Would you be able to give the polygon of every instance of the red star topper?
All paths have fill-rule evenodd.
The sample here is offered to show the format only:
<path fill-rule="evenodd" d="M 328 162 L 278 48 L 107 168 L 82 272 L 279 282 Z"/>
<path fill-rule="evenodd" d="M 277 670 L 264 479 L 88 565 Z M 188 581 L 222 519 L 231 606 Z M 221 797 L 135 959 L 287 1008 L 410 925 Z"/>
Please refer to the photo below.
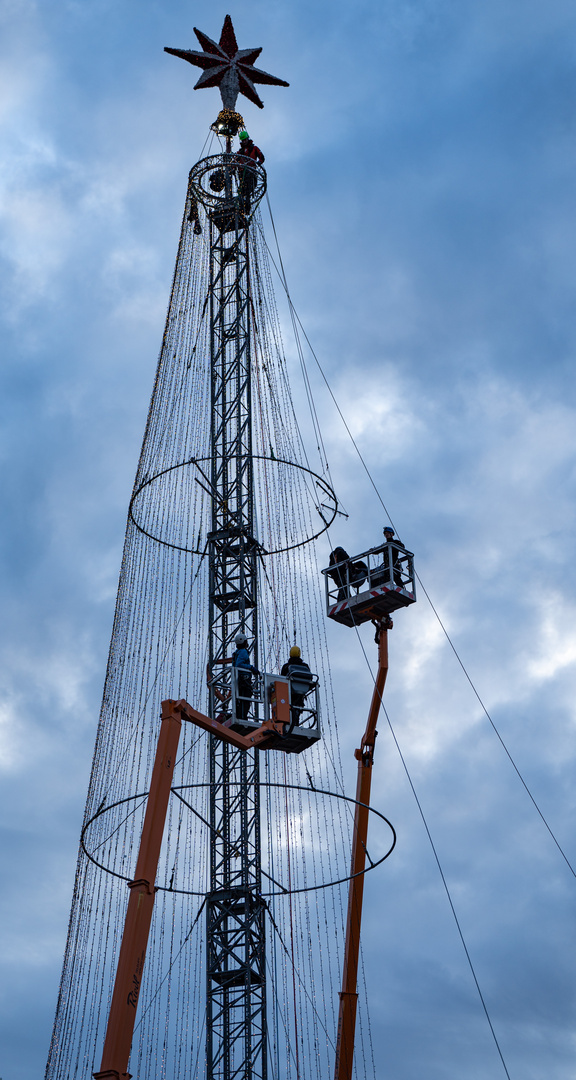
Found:
<path fill-rule="evenodd" d="M 231 18 L 226 15 L 219 43 L 213 41 L 197 29 L 193 29 L 204 51 L 180 50 L 166 47 L 165 51 L 204 69 L 194 89 L 219 86 L 224 109 L 234 110 L 238 93 L 242 94 L 259 107 L 263 109 L 263 104 L 256 91 L 254 83 L 283 86 L 289 86 L 286 82 L 252 66 L 263 49 L 239 50 Z"/>

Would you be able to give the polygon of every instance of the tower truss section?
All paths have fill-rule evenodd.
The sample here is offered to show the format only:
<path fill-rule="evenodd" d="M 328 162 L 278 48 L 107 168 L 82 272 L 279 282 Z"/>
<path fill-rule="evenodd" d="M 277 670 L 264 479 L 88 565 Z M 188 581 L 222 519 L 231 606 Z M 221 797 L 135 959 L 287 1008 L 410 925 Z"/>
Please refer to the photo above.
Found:
<path fill-rule="evenodd" d="M 191 195 L 205 208 L 210 247 L 208 300 L 210 319 L 211 479 L 212 527 L 208 538 L 209 578 L 209 626 L 210 716 L 216 716 L 219 703 L 232 700 L 231 669 L 223 662 L 234 653 L 234 636 L 240 631 L 249 635 L 253 665 L 258 665 L 258 543 L 255 536 L 252 432 L 251 369 L 250 216 L 265 190 L 265 172 L 255 164 L 239 168 L 237 156 L 228 153 L 203 160 L 190 174 Z M 210 887 L 206 907 L 207 948 L 206 1027 L 207 1080 L 233 1080 L 237 1077 L 265 1080 L 267 1073 L 266 1015 L 265 908 L 261 895 L 259 751 L 238 751 L 211 736 L 210 745 Z M 230 716 L 239 731 L 245 726 L 237 716 Z"/>

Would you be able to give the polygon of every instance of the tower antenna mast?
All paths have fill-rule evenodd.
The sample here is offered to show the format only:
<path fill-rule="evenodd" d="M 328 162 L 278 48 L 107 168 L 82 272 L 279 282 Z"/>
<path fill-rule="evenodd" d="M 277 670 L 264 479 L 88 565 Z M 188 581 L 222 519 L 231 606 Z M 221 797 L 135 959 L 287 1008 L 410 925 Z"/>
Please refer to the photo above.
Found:
<path fill-rule="evenodd" d="M 238 190 L 238 158 L 231 153 L 231 141 L 244 122 L 235 109 L 239 93 L 263 109 L 254 83 L 287 86 L 286 82 L 254 67 L 262 48 L 239 49 L 230 15 L 226 15 L 218 44 L 195 27 L 194 31 L 203 51 L 168 49 L 164 50 L 203 69 L 194 89 L 219 86 L 223 106 L 212 128 L 226 139 L 226 151 L 207 171 L 202 161 L 190 175 L 198 199 L 204 201 L 210 232 L 209 283 L 211 431 L 211 530 L 208 537 L 209 579 L 209 671 L 214 673 L 210 686 L 209 717 L 214 717 L 231 692 L 231 672 L 224 662 L 233 654 L 235 637 L 242 632 L 250 643 L 252 664 L 258 669 L 258 544 L 255 536 L 252 438 L 250 248 L 249 237 L 251 214 L 265 190 L 265 175 L 255 162 L 245 165 Z M 210 735 L 210 842 L 210 880 L 206 908 L 207 971 L 206 1048 L 207 1080 L 231 1080 L 235 1077 L 267 1080 L 265 926 L 260 843 L 260 779 L 258 750 L 241 750 Z M 215 209 L 206 193 L 205 178 L 227 195 Z"/>

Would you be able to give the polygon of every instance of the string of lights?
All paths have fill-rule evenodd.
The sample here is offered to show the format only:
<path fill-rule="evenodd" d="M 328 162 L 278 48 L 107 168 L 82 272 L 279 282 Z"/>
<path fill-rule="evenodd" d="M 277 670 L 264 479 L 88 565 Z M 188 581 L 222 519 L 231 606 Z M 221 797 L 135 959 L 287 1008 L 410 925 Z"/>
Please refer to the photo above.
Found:
<path fill-rule="evenodd" d="M 75 884 L 68 938 L 46 1080 L 82 1080 L 98 1067 L 127 903 L 126 883 L 134 871 L 158 733 L 161 700 L 184 698 L 204 711 L 208 706 L 206 679 L 209 570 L 205 539 L 211 528 L 209 330 L 207 305 L 210 249 L 206 219 L 199 234 L 190 218 L 194 194 L 188 190 L 164 335 L 129 512 L 110 649 Z M 295 641 L 319 678 L 323 738 L 301 756 L 266 752 L 261 822 L 266 922 L 267 954 L 274 973 L 269 992 L 269 1070 L 274 1077 L 323 1079 L 332 1067 L 344 917 L 345 885 L 317 889 L 347 877 L 350 845 L 350 815 L 341 800 L 320 792 L 341 790 L 342 779 L 315 539 L 323 533 L 338 509 L 324 458 L 305 449 L 292 396 L 261 220 L 256 210 L 250 236 L 253 413 L 252 436 L 260 607 L 260 665 L 277 672 Z M 158 888 L 131 1059 L 138 1079 L 200 1075 L 206 1004 L 203 899 L 209 887 L 208 741 L 184 724 L 173 783 L 184 798 L 171 797 L 156 884 Z M 360 1049 L 357 1077 L 374 1075 L 370 1055 Z M 314 986 L 314 1008 L 308 999 Z"/>

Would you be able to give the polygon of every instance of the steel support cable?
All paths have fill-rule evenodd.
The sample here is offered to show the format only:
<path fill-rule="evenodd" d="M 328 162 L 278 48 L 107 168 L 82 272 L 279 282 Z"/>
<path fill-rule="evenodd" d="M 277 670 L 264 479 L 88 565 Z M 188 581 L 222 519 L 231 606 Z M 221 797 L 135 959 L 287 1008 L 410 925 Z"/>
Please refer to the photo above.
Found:
<path fill-rule="evenodd" d="M 107 737 L 101 744 L 102 753 L 95 757 L 95 782 L 91 795 L 95 810 L 112 778 L 120 793 L 132 788 L 134 778 L 143 776 L 155 744 L 150 732 L 151 726 L 144 713 L 155 712 L 160 695 L 158 682 L 173 673 L 175 685 L 194 686 L 193 694 L 201 692 L 205 667 L 199 665 L 204 644 L 198 616 L 198 600 L 189 601 L 175 635 L 172 631 L 186 593 L 187 562 L 160 551 L 132 535 L 129 539 L 120 591 L 112 655 L 107 679 L 102 727 Z M 121 935 L 123 904 L 117 900 L 117 891 L 101 892 L 102 902 L 93 901 L 97 894 L 92 887 L 87 887 L 81 913 L 75 923 L 81 933 L 76 960 L 83 965 L 81 978 L 71 980 L 84 986 L 83 992 L 69 997 L 70 1007 L 74 1010 L 75 1046 L 84 1039 L 79 1059 L 83 1075 L 89 1070 L 90 1048 L 85 1052 L 84 1043 L 93 1037 L 97 1045 L 99 1016 L 104 1014 L 108 970 L 114 961 L 115 945 Z M 157 896 L 159 908 L 149 948 L 149 968 L 155 977 L 149 993 L 144 989 L 142 1005 L 148 1010 L 139 1031 L 141 1067 L 137 1072 L 148 1072 L 148 1060 L 154 1053 L 164 1072 L 171 1067 L 165 1065 L 166 1055 L 172 1060 L 177 1037 L 166 1040 L 164 1002 L 181 1018 L 191 1015 L 184 1003 L 189 992 L 186 987 L 176 1002 L 175 987 L 179 970 L 184 968 L 190 946 L 172 965 L 179 943 L 178 919 L 182 918 L 183 937 L 191 921 L 171 899 Z M 307 575 L 305 588 L 298 591 L 295 583 L 297 569 L 315 578 L 309 557 L 295 558 L 274 560 L 274 576 L 279 597 L 281 577 L 286 576 L 285 601 L 294 608 L 287 615 L 287 624 L 304 622 L 310 585 Z M 111 855 L 113 865 L 119 858 L 126 866 L 138 838 L 130 826 L 135 814 L 127 821 L 117 812 L 112 820 L 112 838 L 109 816 L 95 840 Z M 166 394 L 179 393 L 178 364 L 189 338 L 177 329 L 177 312 L 166 342 L 166 366 L 171 369 L 160 381 L 156 407 L 158 411 L 165 408 Z M 178 857 L 178 875 L 182 874 L 184 861 L 195 868 L 199 864 L 188 858 L 199 834 L 195 829 L 186 840 L 186 853 L 170 827 L 170 821 L 176 827 L 178 812 L 171 809 L 167 836 L 166 859 L 170 856 L 167 877 L 168 881 L 174 858 Z M 163 436 L 162 426 L 155 417 L 149 433 L 149 444 L 145 453 L 146 468 L 161 455 L 163 464 L 170 464 L 169 448 Z M 148 507 L 149 521 L 165 521 L 171 540 L 178 534 L 179 521 L 154 503 Z M 177 448 L 182 445 L 181 439 L 187 400 L 197 398 L 195 394 L 182 394 L 182 406 L 171 413 Z M 160 954 L 163 947 L 167 948 L 172 972 L 149 1007 L 150 996 L 165 967 Z M 175 514 L 181 515 L 185 504 L 184 491 L 173 482 L 165 488 L 174 504 Z M 193 745 L 181 755 L 188 755 L 188 775 L 202 777 L 200 755 Z M 275 514 L 282 513 L 285 502 L 289 513 L 299 512 L 299 503 L 287 503 L 280 488 L 277 495 L 272 493 Z M 98 912 L 99 937 L 89 926 L 89 905 Z M 281 395 L 273 400 L 273 409 L 262 412 L 267 425 L 283 399 Z M 183 272 L 174 302 L 176 310 L 186 285 Z M 88 865 L 89 879 L 98 890 L 100 873 Z M 193 1066 L 194 1048 L 185 1052 L 189 1073 Z M 173 948 L 169 948 L 170 934 L 176 911 L 177 917 Z M 302 949 L 299 938 L 296 944 L 295 963 L 300 964 Z M 180 1024 L 181 1046 L 186 1043 L 185 1025 Z M 189 660 L 192 665 L 190 677 L 182 675 Z M 298 838 L 294 822 L 291 826 L 291 838 Z M 124 753 L 129 738 L 134 752 Z M 274 377 L 280 364 L 274 353 Z M 93 966 L 88 968 L 91 947 L 94 959 Z M 301 1058 L 302 1075 L 309 1070 Z M 299 1010 L 299 1023 L 305 1027 L 305 1020 Z M 86 1024 L 82 1020 L 82 1008 L 86 1009 Z M 281 852 L 283 840 L 280 836 L 277 846 Z M 195 1016 L 194 1025 L 198 1028 L 201 1019 Z M 168 362 L 175 349 L 174 363 Z M 305 1035 L 304 1045 L 312 1045 Z M 295 874 L 301 873 L 296 861 Z M 65 978 L 70 981 L 69 966 Z M 104 1003 L 101 1008 L 98 1003 L 101 996 Z M 271 611 L 274 603 L 270 600 L 268 606 Z M 192 515 L 200 511 L 191 507 Z M 181 654 L 185 650 L 183 667 Z"/>
<path fill-rule="evenodd" d="M 277 995 L 276 987 L 276 983 L 272 981 L 273 992 L 278 1011 L 284 1030 L 289 1055 L 291 1055 L 296 1065 L 296 1059 L 285 1020 L 283 1011 Z M 270 971 L 270 967 L 268 959 L 266 959 L 266 964 L 269 971 Z"/>
<path fill-rule="evenodd" d="M 308 979 L 310 985 L 314 985 L 314 962 L 313 951 L 309 944 L 313 941 L 311 920 L 310 899 L 307 895 L 301 898 L 301 915 L 299 920 L 302 956 L 302 970 L 305 970 L 304 966 L 307 960 L 308 966 Z M 311 821 L 310 792 L 307 792 L 307 813 L 305 812 L 303 795 L 302 790 L 298 790 L 298 804 L 300 823 L 301 863 L 302 880 L 305 887 L 308 883 L 307 862 L 305 850 L 306 840 L 304 826 L 305 820 Z M 311 1059 L 313 1055 L 313 1048 L 318 1042 L 319 1035 L 318 1026 L 319 1015 L 315 1009 L 312 1014 L 312 1022 L 307 1024 L 306 1031 L 308 1042 L 308 1055 Z M 313 1046 L 309 1044 L 312 1036 Z M 320 977 L 319 986 L 323 985 Z M 320 963 L 320 971 L 322 976 L 322 967 Z M 332 821 L 332 835 L 334 830 Z M 326 1030 L 324 1024 L 322 1030 Z"/>
<path fill-rule="evenodd" d="M 291 300 L 274 220 L 269 198 L 267 192 L 266 197 L 273 232 L 276 244 L 281 273 L 275 265 L 273 257 L 269 249 L 265 238 L 262 233 L 263 242 L 269 253 L 276 270 L 279 275 L 288 299 L 291 318 L 304 381 L 315 432 L 317 436 L 319 452 L 324 455 L 324 461 L 329 478 L 330 474 L 326 452 L 307 372 L 302 349 L 297 328 L 297 322 L 301 324 Z"/>
<path fill-rule="evenodd" d="M 274 989 L 274 1001 L 275 1005 L 274 1020 L 274 1039 L 277 1080 L 280 1080 L 279 1043 L 279 1005 L 276 990 L 278 978 L 277 947 L 275 935 L 273 938 L 273 972 L 272 985 Z M 275 874 L 274 848 L 273 839 L 271 805 L 269 800 L 267 811 L 267 841 L 269 864 L 273 878 Z M 272 911 L 268 908 L 273 924 L 276 913 L 276 898 L 274 894 L 271 898 Z M 265 774 L 268 781 L 270 780 L 270 760 L 269 755 L 265 755 Z"/>
<path fill-rule="evenodd" d="M 416 573 L 417 580 L 455 656 L 481 707 L 533 805 L 572 874 L 576 878 L 576 872 L 550 826 L 516 764 L 486 707 L 431 599 L 418 574 Z M 284 288 L 290 308 L 294 314 L 332 400 L 361 463 L 380 503 L 394 528 L 394 521 L 383 500 L 366 462 L 350 429 L 298 315 L 294 307 L 282 267 L 282 274 L 275 265 L 276 271 Z M 274 225 L 272 224 L 277 246 L 278 242 Z M 273 255 L 269 251 L 274 266 Z"/>
<path fill-rule="evenodd" d="M 482 709 L 524 789 L 553 841 L 573 876 L 576 877 L 576 872 L 550 826 L 516 764 L 509 750 L 485 705 L 440 616 L 418 573 L 414 574 L 448 642 L 453 653 Z M 393 525 L 392 519 L 386 509 L 386 511 Z M 384 504 L 380 497 L 380 501 L 385 509 Z M 376 485 L 372 482 L 374 487 L 377 492 Z M 367 466 L 363 463 L 367 471 Z"/>
<path fill-rule="evenodd" d="M 517 766 L 472 680 L 433 603 L 418 574 L 415 574 L 419 584 L 427 599 L 466 678 L 485 715 L 493 729 L 512 766 L 525 790 L 538 814 L 573 876 L 576 877 L 576 872 L 573 867 L 543 814 Z"/>
<path fill-rule="evenodd" d="M 473 978 L 489 1027 L 506 1075 L 509 1080 L 510 1076 L 488 1010 L 463 933 L 435 844 L 406 762 L 393 727 L 388 713 L 381 695 L 379 693 L 380 702 L 418 808 L 443 884 L 460 938 Z M 369 671 L 376 690 L 377 688 L 376 680 L 356 623 L 354 627 Z"/>
<path fill-rule="evenodd" d="M 335 1045 L 328 1030 L 325 1026 L 312 998 L 306 987 L 306 985 L 295 965 L 289 949 L 283 939 L 279 927 L 268 910 L 269 917 L 275 932 L 286 955 L 294 973 L 303 990 L 305 996 L 309 1002 L 313 1012 L 316 1016 L 329 1042 L 332 1049 L 335 1050 Z"/>
<path fill-rule="evenodd" d="M 367 1029 L 373 1080 L 376 1080 L 376 1071 L 374 1050 L 372 1036 L 372 1028 L 369 1009 L 369 1000 L 368 996 L 364 958 L 364 952 L 362 942 L 360 939 L 360 968 L 362 976 L 362 982 L 364 990 L 364 997 L 359 999 L 359 1013 L 361 1036 L 363 1031 L 362 1020 L 362 1014 L 360 1010 L 360 1004 L 363 999 L 366 1004 L 367 1020 Z"/>
<path fill-rule="evenodd" d="M 297 1080 L 300 1080 L 298 1040 L 297 1003 L 294 958 L 294 936 L 292 902 L 291 870 L 290 833 L 290 820 L 288 810 L 288 805 L 286 767 L 285 757 L 283 763 L 285 787 L 285 806 L 287 830 L 287 859 L 289 894 L 289 913 L 291 948 L 291 957 L 293 981 L 293 993 L 296 1059 L 296 1070 Z"/>
<path fill-rule="evenodd" d="M 264 309 L 262 323 L 269 325 L 274 341 L 276 355 L 283 358 L 283 353 L 278 315 L 267 256 L 269 249 L 264 236 L 261 217 L 259 214 L 256 223 L 263 242 L 261 246 L 257 247 L 258 235 L 253 233 L 254 251 L 262 265 L 258 269 L 258 279 L 261 302 Z M 295 423 L 295 432 L 300 448 L 308 465 L 306 446 L 296 418 L 284 363 L 278 369 L 279 381 L 279 388 L 282 392 L 286 412 L 291 415 Z M 280 423 L 284 429 L 282 413 L 279 415 Z M 265 290 L 263 274 L 266 275 L 267 288 Z M 322 461 L 322 452 L 320 456 Z"/>
<path fill-rule="evenodd" d="M 429 828 L 405 761 L 401 751 L 385 707 L 382 702 L 383 708 L 426 830 L 438 867 L 463 946 L 491 1032 L 506 1074 L 509 1080 L 509 1075 L 487 1008 L 462 931 L 451 896 Z M 286 293 L 294 326 L 298 323 L 353 445 L 382 506 L 390 521 L 391 517 L 334 395 L 292 302 L 286 279 L 269 199 L 268 204 L 282 272 L 277 271 Z M 526 790 L 569 867 L 574 872 L 524 781 L 485 707 L 472 681 L 432 603 L 426 590 L 421 586 L 468 680 Z M 356 626 L 355 627 L 369 670 L 372 671 Z"/>
<path fill-rule="evenodd" d="M 178 592 L 182 584 L 182 563 L 169 565 L 169 560 L 154 555 L 147 568 L 147 547 L 137 547 L 132 543 L 126 587 L 132 584 L 136 590 L 145 570 L 150 569 L 151 580 L 165 577 L 165 588 L 158 590 L 151 584 L 142 595 L 137 608 L 129 612 L 126 604 L 122 607 L 124 623 L 120 626 L 114 661 L 113 680 L 110 684 L 110 700 L 114 699 L 115 714 L 118 718 L 118 735 L 115 739 L 116 753 L 122 753 L 124 740 L 132 733 L 134 710 L 125 709 L 124 703 L 131 698 L 140 683 L 144 681 L 144 691 L 140 697 L 140 706 L 155 687 L 146 686 L 154 677 L 154 671 L 163 665 L 165 672 L 178 670 L 178 651 L 182 646 L 182 640 L 170 642 L 171 617 L 166 608 L 166 604 L 175 609 Z M 136 760 L 127 762 L 124 756 L 116 785 L 125 787 L 124 776 L 132 770 L 141 771 L 146 767 L 146 741 L 137 736 Z M 161 914 L 162 927 L 150 943 L 150 965 L 157 970 L 160 949 L 165 936 L 169 934 L 170 903 L 167 904 L 165 916 Z M 159 1032 L 161 1027 L 162 1006 L 159 997 L 150 1009 L 139 1032 L 153 1044 L 152 1028 L 159 1016 Z M 158 627 L 160 634 L 159 649 L 153 651 L 152 638 L 154 627 Z M 98 783 L 106 782 L 108 769 L 101 763 L 99 770 L 101 777 Z M 125 654 L 123 648 L 124 633 L 128 633 L 130 645 Z M 193 616 L 193 606 L 189 605 L 185 617 L 186 625 Z M 139 664 L 144 664 L 146 673 L 143 680 L 138 678 Z M 77 997 L 80 1003 L 94 999 L 93 991 L 86 997 Z M 112 920 L 121 918 L 117 910 L 112 906 Z M 161 1034 L 159 1034 L 158 1053 L 162 1052 Z M 159 697 L 154 692 L 148 700 Z M 300 597 L 295 609 L 302 606 Z M 295 568 L 292 559 L 287 566 Z M 186 1015 L 182 1011 L 178 1005 L 179 1015 Z M 124 654 L 128 668 L 124 667 Z M 123 852 L 121 844 L 117 852 Z M 175 637 L 181 638 L 180 630 Z M 179 415 L 177 423 L 182 423 Z M 130 845 L 134 841 L 130 835 Z M 109 926 L 113 930 L 113 920 Z M 166 992 L 164 988 L 162 1001 Z"/>
<path fill-rule="evenodd" d="M 286 396 L 284 383 L 284 379 L 282 379 L 282 389 L 284 393 L 284 398 L 287 404 L 288 402 L 295 421 L 296 433 L 300 446 L 303 452 L 305 461 L 309 469 L 310 465 L 306 451 L 306 447 L 302 433 L 299 429 L 298 422 L 295 415 L 290 392 Z M 272 306 L 270 299 L 268 297 L 268 308 L 269 322 L 271 322 L 270 315 L 277 316 L 276 305 Z M 262 250 L 262 255 L 265 257 L 267 251 L 269 254 L 269 248 L 265 241 Z M 263 232 L 262 220 L 258 220 L 257 223 L 260 232 Z M 280 352 L 278 348 L 278 341 L 277 344 L 277 351 Z M 307 396 L 309 397 L 308 389 L 307 391 Z M 300 365 L 302 365 L 302 361 L 300 361 Z M 305 390 L 306 388 L 306 380 L 305 382 Z M 281 423 L 282 421 L 282 417 L 280 417 Z M 322 461 L 322 454 L 320 457 Z"/>
<path fill-rule="evenodd" d="M 277 438 L 279 430 L 283 430 L 287 443 L 286 455 L 292 459 L 296 467 L 301 469 L 301 477 L 315 506 L 318 495 L 313 486 L 314 471 L 312 470 L 300 428 L 290 399 L 285 402 L 286 420 L 290 416 L 294 424 L 294 431 L 289 431 L 279 403 L 275 399 L 277 395 L 265 365 L 262 370 L 267 382 L 270 396 L 269 408 L 272 412 L 273 428 Z M 308 472 L 299 465 L 296 444 L 298 444 L 306 465 Z M 271 450 L 273 453 L 271 431 L 267 429 L 268 441 Z M 320 463 L 324 472 L 329 472 L 320 453 Z M 265 351 L 260 344 L 257 336 L 255 336 L 256 345 L 260 347 L 262 356 Z M 271 350 L 267 349 L 267 359 L 271 360 Z M 267 448 L 264 441 L 262 445 L 263 455 Z"/>
<path fill-rule="evenodd" d="M 127 820 L 146 804 L 147 798 L 147 792 L 143 797 L 141 802 L 130 811 L 119 823 L 108 836 L 105 837 L 98 843 L 93 846 L 92 851 L 93 852 L 97 851 L 103 844 L 108 843 L 119 829 L 125 824 Z M 138 799 L 138 796 L 133 797 Z M 84 829 L 82 835 L 84 835 Z"/>
<path fill-rule="evenodd" d="M 145 1009 L 134 1027 L 134 1034 L 139 1028 L 143 1022 L 162 986 L 171 973 L 173 967 L 186 945 L 198 921 L 206 903 L 206 897 L 202 902 L 190 929 L 182 942 L 177 954 L 172 959 L 163 977 L 157 986 Z"/>
<path fill-rule="evenodd" d="M 342 422 L 381 504 L 389 517 L 388 511 L 377 488 L 366 463 L 348 425 L 315 352 L 293 303 L 286 279 L 282 267 L 282 273 L 277 267 L 274 258 L 266 244 L 271 259 L 286 294 L 290 310 L 299 326 L 305 339 Z M 279 254 L 279 260 L 282 266 L 279 245 L 270 207 L 270 212 L 273 229 Z"/>
<path fill-rule="evenodd" d="M 182 754 L 181 757 L 176 760 L 175 765 L 175 769 L 184 759 L 197 745 L 204 737 L 204 733 L 202 731 L 201 733 Z"/>
<path fill-rule="evenodd" d="M 161 659 L 157 659 L 153 680 L 149 687 L 147 695 L 143 703 L 138 711 L 137 719 L 131 729 L 130 735 L 118 761 L 118 767 L 127 754 L 131 742 L 136 735 L 138 730 L 137 726 L 141 719 L 152 694 L 169 651 L 174 643 L 180 622 L 183 618 L 188 603 L 192 594 L 193 588 L 202 567 L 203 562 L 206 552 L 200 557 L 200 562 L 195 575 L 185 598 L 172 635 L 167 644 Z M 115 774 L 104 794 L 104 799 L 106 799 L 116 778 Z"/>
<path fill-rule="evenodd" d="M 262 389 L 259 377 L 256 380 L 256 392 L 257 410 L 259 416 L 263 448 L 265 443 L 264 436 L 265 425 L 262 395 Z M 258 552 L 263 571 L 269 586 L 277 618 L 279 615 L 276 594 L 274 568 L 273 562 L 271 568 L 272 583 L 269 578 L 264 560 L 260 552 Z M 271 508 L 271 495 L 269 487 L 268 476 L 266 471 L 264 471 L 264 494 L 265 502 L 268 518 L 272 519 Z M 255 337 L 255 347 L 256 356 L 258 353 L 257 340 Z M 266 434 L 270 437 L 270 431 L 266 427 Z M 263 355 L 263 349 L 260 354 Z"/>
<path fill-rule="evenodd" d="M 336 914 L 337 902 L 340 902 L 339 920 L 343 923 L 343 888 L 338 888 L 325 897 L 323 907 L 323 925 L 321 925 L 321 913 L 317 904 L 313 912 L 317 931 L 313 934 L 309 926 L 308 928 L 310 942 L 314 941 L 317 947 L 318 962 L 320 974 L 320 986 L 337 986 L 340 969 L 341 956 L 335 957 L 334 943 L 334 931 L 338 924 Z M 312 843 L 317 843 L 320 858 L 327 861 L 329 877 L 333 879 L 338 876 L 334 871 L 332 845 L 325 843 L 327 835 L 336 836 L 336 823 L 340 826 L 342 852 L 346 849 L 342 832 L 342 821 L 340 813 L 336 822 L 332 799 L 329 804 L 330 810 L 330 830 L 328 830 L 328 814 L 324 806 L 323 813 L 313 813 L 309 808 L 308 819 L 315 829 L 316 839 Z M 328 1004 L 333 1011 L 337 1005 L 332 993 L 329 1003 L 324 998 L 324 1016 L 328 1024 Z M 332 918 L 328 929 L 328 910 L 329 904 L 332 910 Z M 325 935 L 325 948 L 323 942 L 323 935 Z M 332 1024 L 335 1018 L 333 1014 Z"/>

